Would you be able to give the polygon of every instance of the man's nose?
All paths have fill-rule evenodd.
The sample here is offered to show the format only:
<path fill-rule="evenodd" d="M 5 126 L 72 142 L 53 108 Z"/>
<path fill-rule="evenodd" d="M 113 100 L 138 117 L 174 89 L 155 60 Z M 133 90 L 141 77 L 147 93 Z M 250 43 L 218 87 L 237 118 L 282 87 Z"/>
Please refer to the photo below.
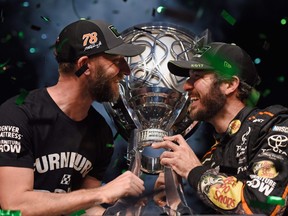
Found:
<path fill-rule="evenodd" d="M 131 73 L 130 67 L 129 66 L 125 59 L 123 58 L 120 63 L 119 65 L 120 71 L 124 73 L 126 75 L 130 75 Z"/>
<path fill-rule="evenodd" d="M 194 86 L 195 80 L 190 78 L 191 79 L 189 79 L 184 83 L 183 88 L 185 91 L 189 91 L 189 90 L 194 88 Z"/>

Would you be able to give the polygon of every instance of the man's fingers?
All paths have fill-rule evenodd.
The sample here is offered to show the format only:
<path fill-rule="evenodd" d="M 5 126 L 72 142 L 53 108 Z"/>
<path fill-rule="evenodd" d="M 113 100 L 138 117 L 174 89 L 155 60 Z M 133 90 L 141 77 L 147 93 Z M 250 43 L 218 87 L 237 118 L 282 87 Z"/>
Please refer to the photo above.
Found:
<path fill-rule="evenodd" d="M 164 158 L 173 158 L 174 156 L 174 154 L 173 153 L 169 151 L 167 151 L 163 152 L 160 156 L 160 161 Z"/>
<path fill-rule="evenodd" d="M 166 195 L 165 191 L 162 191 L 160 192 L 155 195 L 154 195 L 153 199 L 156 204 L 157 205 L 161 207 L 164 207 L 166 204 Z"/>
<path fill-rule="evenodd" d="M 163 141 L 161 142 L 154 143 L 153 142 L 152 147 L 157 149 L 159 148 L 163 148 L 168 149 L 174 151 L 178 148 L 176 147 L 179 146 L 184 145 L 182 146 L 188 145 L 186 141 L 182 135 L 178 134 L 178 135 L 171 136 L 167 136 L 163 137 Z"/>
<path fill-rule="evenodd" d="M 168 141 L 156 142 L 158 143 L 154 143 L 150 146 L 156 149 L 163 148 L 169 150 L 175 151 L 177 147 L 177 145 L 171 141 L 170 141 L 166 140 Z"/>
<path fill-rule="evenodd" d="M 181 145 L 186 144 L 186 141 L 183 136 L 178 134 L 178 135 L 171 136 L 167 136 L 163 137 L 164 142 L 165 140 L 169 141 L 168 140 L 172 142 L 177 145 Z"/>

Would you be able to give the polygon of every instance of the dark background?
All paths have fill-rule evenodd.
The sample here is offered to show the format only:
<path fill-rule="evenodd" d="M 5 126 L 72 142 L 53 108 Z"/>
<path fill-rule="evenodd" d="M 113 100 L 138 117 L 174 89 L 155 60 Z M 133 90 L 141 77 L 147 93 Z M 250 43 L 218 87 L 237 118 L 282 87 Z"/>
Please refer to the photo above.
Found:
<path fill-rule="evenodd" d="M 273 104 L 280 104 L 288 106 L 287 83 L 288 73 L 286 64 L 288 63 L 288 46 L 287 42 L 288 36 L 288 24 L 281 24 L 281 20 L 288 20 L 288 5 L 287 0 L 276 0 L 272 1 L 264 0 L 33 0 L 29 1 L 19 0 L 0 0 L 0 103 L 16 94 L 24 94 L 35 88 L 53 85 L 58 79 L 57 65 L 53 53 L 53 46 L 56 38 L 64 26 L 81 18 L 92 19 L 101 19 L 111 23 L 121 32 L 137 24 L 153 22 L 167 22 L 186 28 L 198 35 L 208 29 L 211 33 L 212 41 L 221 41 L 229 43 L 235 43 L 245 49 L 251 56 L 253 60 L 260 60 L 256 65 L 262 80 L 258 88 L 261 94 L 258 106 L 263 107 Z M 111 164 L 112 168 L 108 170 L 106 181 L 113 178 L 127 168 L 127 162 L 125 158 L 128 143 L 120 136 L 115 136 L 115 149 Z M 212 143 L 210 144 L 211 130 L 203 124 L 187 141 L 198 156 L 203 154 Z M 208 212 L 207 208 L 200 205 L 191 188 L 184 181 L 184 190 L 188 204 L 193 207 L 196 212 Z M 153 188 L 154 176 L 147 175 L 145 182 L 149 190 Z M 113 124 L 103 107 L 95 105 L 105 117 L 109 124 Z M 117 133 L 115 127 L 112 127 L 113 133 Z M 157 13 L 161 7 L 165 9 Z"/>
<path fill-rule="evenodd" d="M 276 103 L 288 106 L 287 85 L 287 53 L 288 24 L 281 24 L 281 19 L 288 19 L 288 3 L 284 0 L 269 1 L 265 0 L 186 0 L 161 1 L 150 0 L 45 0 L 17 1 L 13 0 L 0 0 L 0 25 L 1 29 L 0 38 L 1 51 L 0 58 L 0 77 L 1 103 L 9 97 L 39 87 L 55 84 L 58 75 L 56 62 L 53 55 L 53 45 L 56 37 L 64 26 L 81 18 L 92 19 L 102 19 L 114 24 L 120 32 L 136 24 L 158 21 L 176 24 L 188 29 L 197 35 L 202 33 L 205 29 L 210 29 L 213 41 L 233 42 L 245 49 L 254 60 L 258 58 L 262 61 L 256 65 L 262 80 L 258 88 L 261 94 L 260 100 L 258 104 L 261 107 Z M 164 7 L 161 13 L 157 12 L 160 6 Z"/>

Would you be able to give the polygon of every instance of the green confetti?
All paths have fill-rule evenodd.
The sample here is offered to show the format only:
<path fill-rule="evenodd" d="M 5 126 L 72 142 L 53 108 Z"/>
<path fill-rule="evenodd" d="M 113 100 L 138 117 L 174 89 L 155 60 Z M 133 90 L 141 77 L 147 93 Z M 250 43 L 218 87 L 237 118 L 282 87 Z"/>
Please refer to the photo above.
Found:
<path fill-rule="evenodd" d="M 50 19 L 47 17 L 41 16 L 42 19 L 47 22 L 50 22 Z"/>
<path fill-rule="evenodd" d="M 271 94 L 271 89 L 265 89 L 263 93 L 262 94 L 263 97 L 266 97 Z"/>
<path fill-rule="evenodd" d="M 281 198 L 283 197 L 272 196 L 268 196 L 266 200 L 267 203 L 273 205 L 279 205 L 284 206 L 285 204 L 285 199 Z"/>
<path fill-rule="evenodd" d="M 0 66 L 1 68 L 7 65 L 10 60 L 9 58 L 7 61 L 1 64 L 0 62 Z"/>
<path fill-rule="evenodd" d="M 114 148 L 114 145 L 112 144 L 106 144 L 106 147 L 110 148 Z"/>
<path fill-rule="evenodd" d="M 18 36 L 20 39 L 24 39 L 24 34 L 21 30 L 19 33 L 18 31 Z"/>
<path fill-rule="evenodd" d="M 6 43 L 13 38 L 12 37 L 10 34 L 7 34 L 5 38 L 1 38 L 1 43 Z"/>
<path fill-rule="evenodd" d="M 256 106 L 256 105 L 258 102 L 260 98 L 260 92 L 259 92 L 255 89 L 253 88 L 246 102 L 247 106 L 253 107 Z"/>
<path fill-rule="evenodd" d="M 226 10 L 222 10 L 221 15 L 229 24 L 233 26 L 236 22 L 236 19 L 229 14 Z"/>
<path fill-rule="evenodd" d="M 75 212 L 74 211 L 71 215 L 70 213 L 70 216 L 79 216 L 84 214 L 87 212 L 84 210 L 80 210 Z"/>
<path fill-rule="evenodd" d="M 163 6 L 160 6 L 159 7 L 158 6 L 156 10 L 158 13 L 162 13 L 167 9 Z"/>
<path fill-rule="evenodd" d="M 277 81 L 280 82 L 282 82 L 282 84 L 285 80 L 285 76 L 279 76 L 278 78 L 277 76 Z"/>
<path fill-rule="evenodd" d="M 280 20 L 281 25 L 286 25 L 287 24 L 287 20 L 288 19 L 284 18 Z"/>
<path fill-rule="evenodd" d="M 24 89 L 21 89 L 20 92 L 19 96 L 17 97 L 15 103 L 18 105 L 20 105 L 24 103 L 25 99 L 29 93 L 29 92 Z"/>
<path fill-rule="evenodd" d="M 0 208 L 0 216 L 21 216 L 21 212 L 18 210 L 1 210 Z"/>

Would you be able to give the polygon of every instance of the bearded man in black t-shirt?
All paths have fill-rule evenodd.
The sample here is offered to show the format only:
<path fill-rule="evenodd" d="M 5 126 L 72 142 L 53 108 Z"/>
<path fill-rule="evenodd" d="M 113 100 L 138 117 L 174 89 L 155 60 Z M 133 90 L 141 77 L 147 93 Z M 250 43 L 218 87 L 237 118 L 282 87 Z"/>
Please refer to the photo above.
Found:
<path fill-rule="evenodd" d="M 25 95 L 21 94 L 10 99 L 3 103 L 0 108 L 0 209 L 7 210 L 19 210 L 22 215 L 66 215 L 84 209 L 89 215 L 102 215 L 105 210 L 100 204 L 107 203 L 112 203 L 122 197 L 129 196 L 139 196 L 144 190 L 144 183 L 139 177 L 128 171 L 101 187 L 101 181 L 110 162 L 113 152 L 113 137 L 111 129 L 104 119 L 91 105 L 93 101 L 103 102 L 116 101 L 119 96 L 119 81 L 131 73 L 124 56 L 135 56 L 141 54 L 145 49 L 141 46 L 125 43 L 113 25 L 99 20 L 80 20 L 70 24 L 64 28 L 57 39 L 55 46 L 55 55 L 59 65 L 59 79 L 56 85 L 45 88 L 34 90 Z"/>

